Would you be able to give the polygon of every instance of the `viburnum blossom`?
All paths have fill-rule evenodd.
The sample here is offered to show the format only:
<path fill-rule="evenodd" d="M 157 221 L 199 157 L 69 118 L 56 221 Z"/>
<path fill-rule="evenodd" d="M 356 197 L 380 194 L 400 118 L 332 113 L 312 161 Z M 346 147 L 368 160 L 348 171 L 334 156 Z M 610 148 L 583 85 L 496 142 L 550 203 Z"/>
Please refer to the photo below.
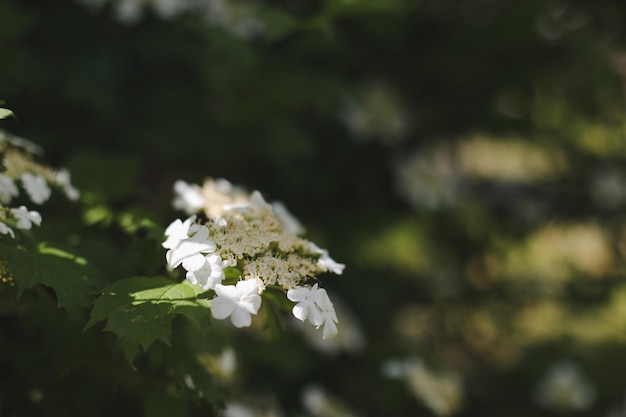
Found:
<path fill-rule="evenodd" d="M 337 325 L 338 320 L 333 305 L 328 296 L 326 290 L 322 288 L 317 291 L 315 301 L 320 310 L 323 329 L 323 338 L 325 339 L 333 337 L 337 334 Z"/>
<path fill-rule="evenodd" d="M 216 245 L 209 238 L 209 230 L 204 226 L 200 226 L 192 235 L 178 241 L 177 245 L 173 245 L 173 240 L 166 241 L 171 247 L 166 254 L 166 258 L 168 263 L 171 268 L 175 268 L 185 261 L 184 269 L 199 269 L 202 265 L 204 261 L 204 257 L 201 253 L 210 253 L 216 250 Z"/>
<path fill-rule="evenodd" d="M 30 211 L 23 205 L 18 208 L 13 208 L 10 210 L 14 217 L 16 218 L 17 222 L 16 226 L 21 229 L 31 229 L 33 223 L 39 226 L 41 224 L 42 218 L 40 214 L 36 211 Z"/>
<path fill-rule="evenodd" d="M 212 301 L 211 306 L 211 311 L 214 318 L 219 319 L 223 319 L 230 317 L 231 321 L 235 327 L 241 328 L 250 326 L 252 313 L 256 315 L 261 305 L 261 298 L 258 293 L 260 288 L 257 281 L 252 279 L 240 281 L 235 285 L 226 285 L 216 284 L 215 291 L 217 295 Z"/>
<path fill-rule="evenodd" d="M 80 193 L 78 189 L 74 187 L 71 183 L 70 174 L 68 170 L 64 169 L 57 172 L 55 176 L 56 183 L 61 186 L 67 198 L 72 201 L 76 201 L 80 197 Z"/>
<path fill-rule="evenodd" d="M 69 199 L 74 200 L 78 195 L 78 191 L 71 185 L 69 172 L 64 169 L 59 171 L 43 165 L 32 157 L 43 152 L 41 148 L 26 140 L 4 131 L 0 130 L 0 165 L 2 169 L 0 176 L 0 234 L 8 235 L 15 239 L 15 232 L 11 227 L 15 226 L 19 229 L 31 229 L 33 224 L 40 226 L 43 218 L 39 212 L 29 210 L 24 206 L 11 208 L 9 206 L 14 198 L 19 196 L 18 182 L 20 183 L 33 203 L 41 204 L 48 200 L 51 194 L 50 184 L 63 189 Z"/>
<path fill-rule="evenodd" d="M 176 194 L 172 204 L 175 209 L 184 211 L 185 213 L 189 215 L 197 212 L 203 208 L 205 202 L 199 186 L 194 184 L 190 184 L 180 180 L 175 182 L 174 186 L 174 190 Z"/>
<path fill-rule="evenodd" d="M 40 175 L 36 175 L 28 172 L 21 175 L 22 183 L 27 193 L 32 201 L 37 204 L 41 204 L 48 200 L 51 194 L 51 190 L 48 185 L 45 178 Z"/>
<path fill-rule="evenodd" d="M 188 270 L 186 277 L 192 284 L 197 284 L 205 290 L 214 289 L 217 284 L 221 283 L 225 276 L 223 269 L 225 265 L 225 261 L 223 261 L 219 255 L 213 254 L 204 256 L 205 261 L 198 269 L 192 270 Z"/>
<path fill-rule="evenodd" d="M 12 178 L 4 174 L 0 173 L 0 203 L 4 204 L 8 204 L 12 199 L 18 195 L 19 191 Z"/>
<path fill-rule="evenodd" d="M 9 235 L 14 238 L 15 238 L 15 235 L 13 230 L 4 223 L 2 222 L 0 222 L 0 234 L 4 234 Z"/>
<path fill-rule="evenodd" d="M 295 317 L 302 321 L 308 319 L 312 324 L 318 328 L 323 325 L 323 339 L 330 338 L 337 334 L 337 328 L 336 324 L 338 321 L 333 305 L 328 296 L 326 290 L 318 287 L 317 283 L 310 288 L 305 286 L 300 286 L 287 292 L 288 299 L 297 303 L 293 308 L 292 312 Z"/>
<path fill-rule="evenodd" d="M 256 313 L 261 303 L 261 295 L 268 287 L 285 291 L 289 299 L 297 303 L 293 310 L 294 316 L 303 321 L 308 320 L 317 328 L 323 327 L 323 338 L 333 337 L 337 332 L 337 316 L 326 292 L 316 284 L 312 287 L 304 285 L 309 277 L 327 272 L 341 274 L 345 266 L 334 261 L 326 250 L 299 236 L 304 230 L 297 219 L 280 203 L 268 203 L 259 191 L 249 193 L 225 180 L 207 180 L 202 186 L 177 181 L 174 186 L 177 197 L 174 201 L 175 207 L 190 212 L 202 210 L 208 220 L 203 224 L 198 223 L 195 215 L 184 221 L 177 219 L 169 225 L 165 232 L 166 238 L 162 245 L 167 249 L 166 259 L 170 268 L 184 267 L 188 281 L 206 290 L 214 289 L 217 295 L 211 308 L 216 319 L 229 317 L 238 328 L 251 324 L 251 315 Z M 222 285 L 227 275 L 231 281 L 235 277 L 244 278 L 235 285 Z M 225 268 L 232 268 L 231 274 L 225 272 Z"/>
<path fill-rule="evenodd" d="M 312 288 L 304 286 L 299 286 L 293 289 L 288 290 L 287 294 L 287 298 L 292 301 L 297 303 L 292 310 L 293 315 L 299 320 L 304 321 L 308 318 L 311 323 L 316 326 L 320 326 L 322 323 L 321 311 L 315 301 L 317 292 L 319 291 L 317 282 Z"/>

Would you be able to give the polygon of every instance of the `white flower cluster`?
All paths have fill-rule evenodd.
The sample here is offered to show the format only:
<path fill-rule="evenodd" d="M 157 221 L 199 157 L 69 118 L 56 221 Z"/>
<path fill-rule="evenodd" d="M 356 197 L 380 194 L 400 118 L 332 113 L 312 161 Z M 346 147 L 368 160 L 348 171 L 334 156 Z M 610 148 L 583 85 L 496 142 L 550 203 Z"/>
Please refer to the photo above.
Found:
<path fill-rule="evenodd" d="M 175 268 L 181 265 L 186 271 L 186 279 L 206 290 L 214 290 L 216 295 L 211 304 L 212 316 L 218 319 L 230 318 L 235 327 L 248 327 L 251 323 L 251 315 L 257 314 L 262 301 L 260 296 L 268 286 L 286 290 L 288 299 L 296 303 L 293 309 L 294 316 L 301 321 L 307 320 L 317 328 L 322 327 L 324 339 L 337 335 L 337 317 L 332 303 L 325 290 L 320 287 L 314 276 L 326 272 L 342 274 L 344 265 L 334 261 L 325 250 L 299 236 L 303 229 L 297 220 L 280 203 L 268 204 L 258 191 L 249 194 L 225 180 L 207 180 L 202 186 L 177 181 L 174 185 L 176 196 L 173 202 L 174 207 L 190 214 L 203 211 L 208 220 L 205 224 L 198 223 L 195 213 L 184 221 L 177 219 L 166 229 L 163 247 L 167 249 L 166 258 L 169 267 Z M 243 279 L 233 285 L 221 285 L 225 277 L 224 268 L 234 267 Z"/>
<path fill-rule="evenodd" d="M 574 363 L 563 360 L 552 366 L 544 377 L 535 388 L 533 394 L 535 402 L 544 407 L 560 411 L 574 411 L 581 412 L 587 410 L 592 406 L 596 396 L 596 391 L 594 387 L 585 377 L 580 367 Z"/>
<path fill-rule="evenodd" d="M 412 122 L 410 115 L 400 98 L 388 84 L 378 81 L 365 85 L 356 97 L 346 102 L 340 112 L 339 116 L 352 134 L 353 138 L 359 142 L 378 141 L 384 145 L 391 146 L 401 143 L 409 134 Z"/>
<path fill-rule="evenodd" d="M 0 183 L 0 233 L 15 238 L 15 232 L 7 223 L 7 221 L 19 229 L 31 229 L 33 224 L 39 226 L 43 220 L 39 212 L 29 210 L 26 206 L 12 207 L 7 207 L 20 194 L 18 185 L 19 183 L 33 204 L 42 204 L 48 200 L 51 194 L 50 183 L 62 189 L 70 200 L 76 200 L 79 196 L 78 190 L 71 185 L 69 172 L 65 170 L 54 171 L 37 163 L 32 159 L 32 155 L 41 153 L 40 148 L 27 140 L 0 131 L 0 156 L 1 160 Z"/>
<path fill-rule="evenodd" d="M 382 370 L 387 377 L 395 379 L 401 379 L 405 381 L 415 397 L 422 401 L 433 413 L 439 416 L 450 416 L 455 414 L 461 409 L 464 399 L 464 393 L 460 377 L 454 373 L 449 371 L 436 371 L 426 366 L 420 358 L 414 357 L 398 360 L 390 360 L 385 363 Z"/>
<path fill-rule="evenodd" d="M 147 8 L 149 8 L 161 18 L 167 20 L 175 18 L 184 13 L 195 13 L 205 17 L 206 21 L 210 24 L 221 27 L 243 38 L 252 38 L 262 33 L 266 29 L 263 21 L 258 18 L 257 7 L 254 2 L 247 0 L 78 0 L 87 6 L 94 9 L 100 8 L 108 3 L 112 4 L 117 20 L 127 24 L 133 24 L 138 22 L 142 19 Z"/>

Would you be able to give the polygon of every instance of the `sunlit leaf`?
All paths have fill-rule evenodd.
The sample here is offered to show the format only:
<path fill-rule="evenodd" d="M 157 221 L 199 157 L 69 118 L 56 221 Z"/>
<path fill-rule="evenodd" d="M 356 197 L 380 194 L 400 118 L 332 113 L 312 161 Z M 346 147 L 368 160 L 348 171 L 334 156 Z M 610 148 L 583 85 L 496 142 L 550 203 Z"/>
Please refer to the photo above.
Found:
<path fill-rule="evenodd" d="M 157 339 L 169 345 L 172 327 L 172 319 L 179 314 L 183 315 L 199 323 L 201 327 L 209 326 L 209 316 L 210 300 L 197 297 L 204 291 L 200 288 L 192 285 L 186 281 L 179 283 L 165 277 L 147 277 L 139 276 L 120 280 L 105 288 L 102 295 L 95 302 L 87 328 L 103 320 L 107 322 L 105 329 L 113 332 L 118 336 L 119 344 L 130 361 L 139 353 L 141 347 L 145 352 Z"/>
<path fill-rule="evenodd" d="M 12 111 L 5 108 L 0 108 L 0 119 L 3 119 L 8 117 L 12 117 L 16 119 L 17 119 L 15 115 Z"/>
<path fill-rule="evenodd" d="M 58 306 L 65 309 L 70 317 L 77 319 L 81 317 L 89 306 L 92 297 L 97 293 L 102 281 L 99 271 L 88 263 L 85 259 L 68 252 L 42 243 L 35 247 L 30 247 L 19 245 L 0 244 L 0 258 L 5 261 L 15 281 L 19 294 L 39 284 L 52 288 L 56 294 Z"/>

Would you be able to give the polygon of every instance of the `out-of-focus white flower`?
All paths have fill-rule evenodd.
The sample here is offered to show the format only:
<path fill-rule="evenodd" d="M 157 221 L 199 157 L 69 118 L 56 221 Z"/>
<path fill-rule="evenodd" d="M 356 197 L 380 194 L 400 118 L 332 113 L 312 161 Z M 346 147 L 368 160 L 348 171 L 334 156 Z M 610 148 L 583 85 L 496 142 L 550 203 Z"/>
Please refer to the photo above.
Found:
<path fill-rule="evenodd" d="M 21 229 L 31 229 L 33 223 L 39 226 L 41 224 L 42 218 L 40 214 L 36 211 L 30 211 L 24 206 L 20 206 L 18 209 L 14 208 L 10 209 L 10 211 L 17 221 L 16 226 Z"/>
<path fill-rule="evenodd" d="M 21 177 L 22 183 L 27 193 L 32 201 L 37 204 L 41 204 L 45 202 L 50 197 L 51 191 L 44 177 L 26 172 L 28 173 L 23 173 Z"/>
<path fill-rule="evenodd" d="M 25 150 L 30 154 L 39 155 L 43 153 L 43 149 L 39 146 L 30 141 L 15 135 L 5 132 L 7 131 L 0 130 L 0 143 L 7 142 L 14 146 L 21 148 Z"/>
<path fill-rule="evenodd" d="M 175 209 L 184 211 L 188 215 L 190 215 L 199 212 L 204 207 L 205 201 L 201 187 L 195 184 L 189 184 L 182 180 L 178 180 L 174 184 L 175 197 L 172 203 Z"/>
<path fill-rule="evenodd" d="M 4 223 L 2 222 L 0 222 L 0 234 L 10 235 L 13 238 L 15 238 L 15 235 L 13 230 Z"/>
<path fill-rule="evenodd" d="M 414 207 L 434 210 L 454 205 L 460 199 L 460 177 L 457 172 L 453 158 L 446 148 L 441 147 L 416 152 L 407 159 L 399 162 L 396 166 L 396 185 L 399 193 L 409 201 Z"/>
<path fill-rule="evenodd" d="M 284 227 L 287 232 L 295 235 L 299 235 L 304 232 L 304 228 L 299 221 L 293 214 L 289 212 L 284 204 L 280 202 L 272 202 L 272 207 L 274 212 Z"/>
<path fill-rule="evenodd" d="M 317 262 L 320 267 L 325 270 L 341 276 L 346 265 L 338 263 L 332 259 L 329 255 L 328 251 L 319 247 L 313 242 L 308 242 L 308 248 L 314 252 L 322 255 Z"/>
<path fill-rule="evenodd" d="M 383 365 L 382 371 L 388 378 L 401 379 L 405 381 L 416 398 L 420 400 L 438 416 L 449 416 L 455 414 L 462 406 L 464 394 L 460 378 L 455 373 L 444 371 L 435 371 L 426 367 L 420 359 L 416 358 L 411 358 L 403 360 L 390 360 Z"/>
<path fill-rule="evenodd" d="M 57 172 L 55 176 L 56 183 L 62 187 L 65 194 L 68 199 L 72 201 L 76 201 L 80 197 L 80 193 L 78 189 L 77 189 L 71 184 L 71 180 L 69 171 L 65 169 Z"/>
<path fill-rule="evenodd" d="M 141 19 L 143 12 L 143 7 L 142 3 L 136 0 L 118 0 L 114 3 L 115 7 L 115 12 L 117 17 L 120 22 L 128 24 L 133 24 L 137 22 Z"/>
<path fill-rule="evenodd" d="M 226 347 L 218 357 L 218 363 L 220 370 L 224 375 L 228 377 L 232 376 L 235 372 L 237 367 L 237 360 L 235 350 L 230 347 Z"/>
<path fill-rule="evenodd" d="M 256 15 L 256 9 L 252 3 L 248 1 L 216 0 L 212 0 L 206 3 L 206 14 L 208 21 L 225 29 L 243 38 L 253 38 L 262 34 L 265 29 L 265 24 Z"/>
<path fill-rule="evenodd" d="M 592 199 L 597 206 L 605 208 L 616 208 L 626 204 L 626 172 L 616 169 L 605 168 L 597 171 L 592 176 L 590 182 L 589 189 Z"/>
<path fill-rule="evenodd" d="M 552 409 L 570 411 L 583 411 L 588 409 L 594 402 L 596 393 L 594 387 L 584 377 L 581 370 L 576 364 L 566 361 L 561 361 L 553 366 L 535 388 L 533 395 L 534 399 L 539 405 Z"/>
<path fill-rule="evenodd" d="M 398 97 L 387 84 L 379 81 L 365 85 L 357 98 L 347 101 L 340 113 L 340 117 L 357 140 L 362 141 L 377 140 L 386 145 L 393 145 L 402 141 L 409 134 L 410 124 L 409 117 L 405 107 Z"/>
<path fill-rule="evenodd" d="M 258 293 L 259 289 L 258 282 L 253 279 L 240 281 L 235 285 L 226 285 L 216 284 L 215 291 L 217 295 L 211 302 L 211 312 L 214 318 L 219 319 L 223 319 L 230 317 L 231 321 L 235 327 L 241 328 L 250 326 L 252 314 L 256 315 L 261 305 L 261 298 Z"/>
<path fill-rule="evenodd" d="M 336 354 L 342 352 L 356 353 L 362 350 L 366 343 L 360 324 L 352 311 L 334 294 L 332 294 L 333 306 L 341 320 L 337 323 L 338 331 L 336 337 L 324 339 L 320 339 L 318 331 L 313 327 L 299 320 L 293 320 L 293 327 L 300 332 L 307 341 L 315 348 L 322 352 L 329 354 Z"/>
<path fill-rule="evenodd" d="M 192 284 L 196 284 L 205 290 L 214 289 L 217 284 L 221 283 L 225 276 L 223 269 L 224 267 L 224 263 L 220 256 L 216 254 L 210 254 L 205 256 L 204 264 L 198 269 L 194 270 L 188 270 L 186 277 Z"/>
<path fill-rule="evenodd" d="M 308 413 L 315 417 L 352 417 L 356 415 L 348 409 L 348 407 L 337 399 L 329 395 L 322 387 L 315 385 L 310 385 L 305 387 L 301 395 L 302 400 L 304 407 Z"/>
<path fill-rule="evenodd" d="M 225 408 L 222 412 L 222 417 L 257 417 L 255 410 L 250 407 L 240 403 L 230 402 L 232 403 L 227 403 Z"/>
<path fill-rule="evenodd" d="M 0 203 L 5 204 L 10 203 L 13 197 L 16 197 L 19 193 L 18 189 L 12 178 L 4 174 L 0 173 Z"/>

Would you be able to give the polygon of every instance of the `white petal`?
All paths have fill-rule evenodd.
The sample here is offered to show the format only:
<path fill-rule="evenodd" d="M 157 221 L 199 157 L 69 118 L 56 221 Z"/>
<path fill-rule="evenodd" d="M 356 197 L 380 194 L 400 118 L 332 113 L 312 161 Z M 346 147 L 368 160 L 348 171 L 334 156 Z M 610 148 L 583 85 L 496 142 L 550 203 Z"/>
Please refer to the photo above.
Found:
<path fill-rule="evenodd" d="M 337 333 L 338 333 L 336 324 L 331 320 L 326 320 L 324 324 L 323 331 L 323 339 L 331 338 L 337 335 Z"/>
<path fill-rule="evenodd" d="M 215 291 L 218 296 L 221 297 L 227 298 L 232 300 L 236 298 L 238 294 L 237 289 L 235 286 L 231 285 L 224 285 L 218 284 L 220 285 L 216 285 Z"/>
<path fill-rule="evenodd" d="M 236 304 L 232 300 L 218 296 L 212 300 L 211 305 L 211 312 L 213 317 L 217 319 L 225 319 L 233 313 L 236 308 Z"/>
<path fill-rule="evenodd" d="M 197 271 L 204 267 L 206 263 L 205 256 L 200 253 L 195 254 L 187 257 L 182 260 L 182 265 L 185 270 L 190 271 Z"/>
<path fill-rule="evenodd" d="M 259 287 L 258 282 L 254 279 L 247 279 L 249 280 L 240 281 L 236 284 L 237 289 L 242 296 L 248 294 L 257 294 L 258 296 Z"/>
<path fill-rule="evenodd" d="M 250 326 L 251 322 L 251 317 L 250 313 L 239 308 L 235 308 L 231 316 L 231 321 L 235 327 L 241 328 Z"/>
<path fill-rule="evenodd" d="M 261 297 L 257 294 L 255 294 L 255 295 L 239 302 L 238 305 L 244 310 L 251 314 L 257 314 L 258 311 L 261 305 Z"/>
<path fill-rule="evenodd" d="M 308 308 L 300 303 L 298 304 L 297 304 L 293 307 L 292 312 L 295 318 L 302 321 L 306 320 L 308 313 Z"/>

